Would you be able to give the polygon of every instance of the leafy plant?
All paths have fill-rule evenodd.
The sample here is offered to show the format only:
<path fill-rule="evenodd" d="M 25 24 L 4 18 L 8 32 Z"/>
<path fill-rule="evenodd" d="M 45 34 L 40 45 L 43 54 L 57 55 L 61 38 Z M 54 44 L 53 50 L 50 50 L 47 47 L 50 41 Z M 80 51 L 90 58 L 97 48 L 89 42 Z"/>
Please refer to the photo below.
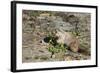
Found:
<path fill-rule="evenodd" d="M 52 54 L 52 55 L 56 53 L 62 52 L 66 52 L 66 50 L 68 47 L 63 44 L 57 43 L 55 39 L 52 35 L 53 34 L 49 33 L 48 37 L 50 37 L 49 43 L 49 47 L 47 48 L 49 52 L 50 51 Z M 52 56 L 51 55 L 51 57 L 52 57 Z"/>

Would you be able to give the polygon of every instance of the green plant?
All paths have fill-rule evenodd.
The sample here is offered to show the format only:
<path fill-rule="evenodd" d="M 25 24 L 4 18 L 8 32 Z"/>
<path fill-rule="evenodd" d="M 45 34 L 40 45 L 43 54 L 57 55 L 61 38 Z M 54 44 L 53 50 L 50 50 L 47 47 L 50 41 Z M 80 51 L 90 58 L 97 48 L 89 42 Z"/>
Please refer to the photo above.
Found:
<path fill-rule="evenodd" d="M 49 47 L 47 48 L 50 53 L 51 51 L 52 55 L 56 53 L 62 52 L 66 52 L 66 50 L 68 47 L 63 44 L 57 43 L 56 42 L 56 41 L 52 35 L 53 34 L 49 33 L 48 37 L 50 37 L 49 43 Z M 52 57 L 52 56 L 51 55 L 51 57 Z"/>

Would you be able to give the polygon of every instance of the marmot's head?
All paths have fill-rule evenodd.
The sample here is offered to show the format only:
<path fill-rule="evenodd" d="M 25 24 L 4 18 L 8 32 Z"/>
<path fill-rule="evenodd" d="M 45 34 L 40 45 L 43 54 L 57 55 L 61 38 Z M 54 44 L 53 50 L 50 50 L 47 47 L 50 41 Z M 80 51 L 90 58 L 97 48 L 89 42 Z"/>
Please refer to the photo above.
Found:
<path fill-rule="evenodd" d="M 54 35 L 57 42 L 58 43 L 64 43 L 64 35 L 65 35 L 63 31 L 59 30 L 55 30 Z"/>

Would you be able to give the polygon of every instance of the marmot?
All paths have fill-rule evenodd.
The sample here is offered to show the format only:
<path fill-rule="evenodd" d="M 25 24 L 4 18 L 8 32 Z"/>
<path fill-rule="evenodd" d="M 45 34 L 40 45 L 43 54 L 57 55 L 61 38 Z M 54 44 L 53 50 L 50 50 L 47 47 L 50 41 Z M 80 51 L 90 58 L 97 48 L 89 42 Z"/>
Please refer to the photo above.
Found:
<path fill-rule="evenodd" d="M 57 43 L 59 43 L 67 45 L 71 51 L 76 52 L 80 51 L 79 50 L 79 40 L 73 35 L 69 32 L 66 32 L 62 30 L 56 30 L 55 35 L 57 38 Z"/>

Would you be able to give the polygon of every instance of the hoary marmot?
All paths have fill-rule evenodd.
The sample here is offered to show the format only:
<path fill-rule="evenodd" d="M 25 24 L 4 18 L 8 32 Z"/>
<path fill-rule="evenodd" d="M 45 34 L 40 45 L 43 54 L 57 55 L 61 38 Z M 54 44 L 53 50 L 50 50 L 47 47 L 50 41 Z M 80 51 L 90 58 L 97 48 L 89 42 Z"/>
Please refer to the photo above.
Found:
<path fill-rule="evenodd" d="M 75 36 L 68 32 L 62 31 L 64 30 L 56 30 L 55 36 L 58 38 L 57 41 L 57 43 L 64 44 L 68 46 L 70 50 L 74 52 L 78 52 L 79 48 L 79 42 L 77 38 Z"/>

